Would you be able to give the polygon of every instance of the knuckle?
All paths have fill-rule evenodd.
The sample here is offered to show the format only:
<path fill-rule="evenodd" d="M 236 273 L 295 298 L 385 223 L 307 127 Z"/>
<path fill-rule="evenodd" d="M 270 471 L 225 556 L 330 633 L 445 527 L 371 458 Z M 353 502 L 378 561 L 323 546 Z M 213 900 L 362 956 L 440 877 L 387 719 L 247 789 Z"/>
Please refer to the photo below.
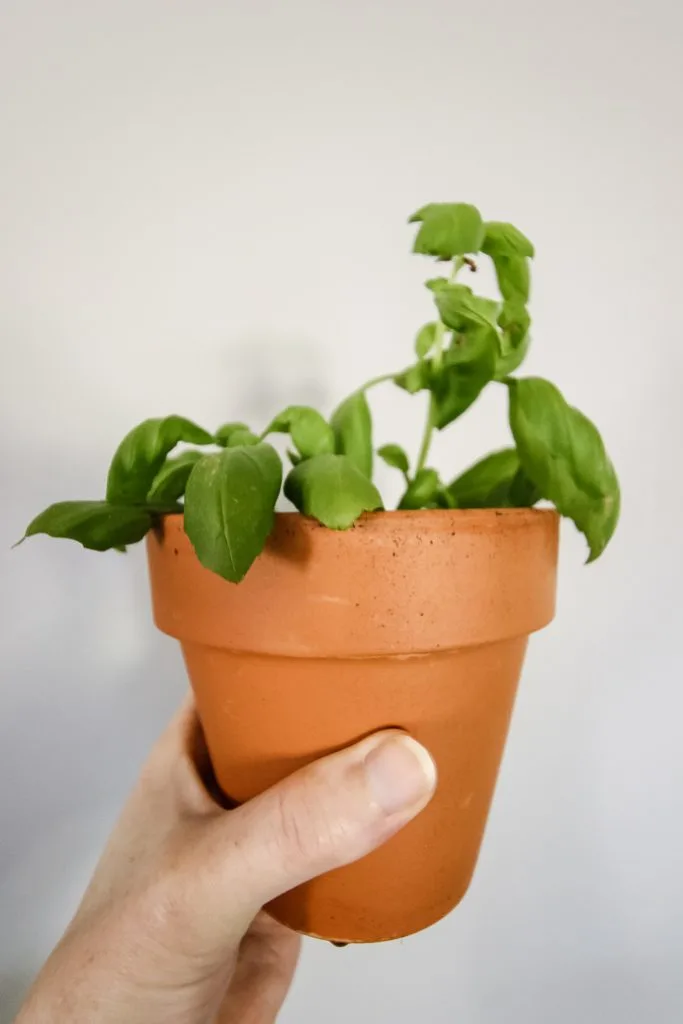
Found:
<path fill-rule="evenodd" d="M 297 780 L 296 784 L 285 785 L 275 791 L 275 804 L 274 827 L 280 851 L 290 863 L 303 864 L 317 871 L 328 870 L 344 860 L 354 859 L 368 850 L 367 821 L 363 821 L 353 787 L 333 787 L 317 766 L 312 766 L 304 777 Z"/>
<path fill-rule="evenodd" d="M 326 842 L 324 831 L 321 827 L 319 809 L 315 805 L 315 798 L 311 798 L 310 787 L 301 785 L 295 789 L 289 786 L 280 787 L 275 792 L 275 810 L 273 823 L 278 847 L 288 861 L 305 862 L 316 862 L 323 853 Z"/>

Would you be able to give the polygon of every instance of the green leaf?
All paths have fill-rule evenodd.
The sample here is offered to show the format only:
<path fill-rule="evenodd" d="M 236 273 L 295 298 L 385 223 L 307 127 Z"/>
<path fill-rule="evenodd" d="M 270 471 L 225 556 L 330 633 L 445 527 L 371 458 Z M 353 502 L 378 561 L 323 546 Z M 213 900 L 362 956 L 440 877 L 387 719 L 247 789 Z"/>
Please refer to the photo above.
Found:
<path fill-rule="evenodd" d="M 447 488 L 442 486 L 437 496 L 437 507 L 445 509 L 454 509 L 458 507 L 456 502 L 451 495 Z"/>
<path fill-rule="evenodd" d="M 361 473 L 371 479 L 373 470 L 372 416 L 365 392 L 361 391 L 353 394 L 340 404 L 332 416 L 330 421 L 335 435 L 336 452 L 347 456 Z"/>
<path fill-rule="evenodd" d="M 542 496 L 535 484 L 528 478 L 523 468 L 521 466 L 511 483 L 509 491 L 509 506 L 519 508 L 528 507 L 532 507 L 540 501 Z"/>
<path fill-rule="evenodd" d="M 503 333 L 508 336 L 512 348 L 518 348 L 529 331 L 531 320 L 524 303 L 512 299 L 503 303 L 498 319 L 498 323 Z"/>
<path fill-rule="evenodd" d="M 523 304 L 528 301 L 530 292 L 529 259 L 534 256 L 534 248 L 530 240 L 511 224 L 500 222 L 490 222 L 485 225 L 486 235 L 481 250 L 492 258 L 496 272 L 499 288 L 505 300 Z"/>
<path fill-rule="evenodd" d="M 470 288 L 461 284 L 449 284 L 434 293 L 435 301 L 441 318 L 446 327 L 458 333 L 465 332 L 472 327 L 482 328 L 488 331 L 497 345 L 497 321 L 500 311 L 500 305 L 494 301 L 474 294 Z"/>
<path fill-rule="evenodd" d="M 118 447 L 109 469 L 107 484 L 107 500 L 114 504 L 132 504 L 144 502 L 151 487 L 169 452 L 180 442 L 204 445 L 215 443 L 213 436 L 191 421 L 175 414 L 166 418 L 148 419 L 129 432 Z"/>
<path fill-rule="evenodd" d="M 425 287 L 434 293 L 448 287 L 452 284 L 446 277 L 437 277 L 427 280 L 425 283 Z"/>
<path fill-rule="evenodd" d="M 303 458 L 307 459 L 320 454 L 333 453 L 335 449 L 335 436 L 332 428 L 318 411 L 310 407 L 304 406 L 291 406 L 282 411 L 271 423 L 265 433 L 289 433 L 294 444 Z"/>
<path fill-rule="evenodd" d="M 521 344 L 516 349 L 507 347 L 504 352 L 497 359 L 494 379 L 498 381 L 502 381 L 518 369 L 526 357 L 530 345 L 531 337 L 528 333 L 524 337 Z"/>
<path fill-rule="evenodd" d="M 443 324 L 454 333 L 450 345 L 439 362 L 417 364 L 420 369 L 413 368 L 396 380 L 399 385 L 410 391 L 428 389 L 432 392 L 434 424 L 439 429 L 443 429 L 461 415 L 476 399 L 485 385 L 493 378 L 500 353 L 500 342 L 496 320 L 500 311 L 499 303 L 476 295 L 465 285 L 447 283 L 434 291 L 435 301 Z"/>
<path fill-rule="evenodd" d="M 433 468 L 425 467 L 417 472 L 400 501 L 398 508 L 402 510 L 414 510 L 428 508 L 434 508 L 439 506 L 439 496 L 442 489 L 442 484 L 438 474 Z"/>
<path fill-rule="evenodd" d="M 515 256 L 534 258 L 534 246 L 524 234 L 510 223 L 492 221 L 484 223 L 485 235 L 480 250 L 492 257 L 496 255 Z"/>
<path fill-rule="evenodd" d="M 432 367 L 428 385 L 433 397 L 432 410 L 434 424 L 439 430 L 443 429 L 464 413 L 473 403 L 487 384 L 493 379 L 498 355 L 498 337 L 486 327 L 471 327 L 466 334 L 455 335 L 450 346 L 444 353 L 441 365 L 437 368 Z"/>
<path fill-rule="evenodd" d="M 542 497 L 552 502 L 561 514 L 571 519 L 586 537 L 589 547 L 589 561 L 595 560 L 605 548 L 616 528 L 620 507 L 620 490 L 616 474 L 597 429 L 585 415 L 568 404 L 558 389 L 551 383 L 540 378 L 529 377 L 508 381 L 510 404 L 510 423 L 524 473 L 536 486 Z"/>
<path fill-rule="evenodd" d="M 217 454 L 204 456 L 194 467 L 187 484 L 185 500 L 185 528 L 201 564 L 231 582 L 240 582 L 264 547 L 274 522 L 274 511 L 282 482 L 282 466 L 278 454 L 270 444 L 260 443 L 256 445 L 229 448 Z"/>
<path fill-rule="evenodd" d="M 454 332 L 449 345 L 438 362 L 424 359 L 395 378 L 396 384 L 411 393 L 426 389 L 432 393 L 434 424 L 438 429 L 443 429 L 461 415 L 476 399 L 485 385 L 493 379 L 500 354 L 500 341 L 496 320 L 499 313 L 499 305 L 491 300 L 474 295 L 469 287 L 459 284 L 450 284 L 435 292 L 435 300 L 444 324 Z"/>
<path fill-rule="evenodd" d="M 417 234 L 413 248 L 414 252 L 434 256 L 443 260 L 451 260 L 457 256 L 479 251 L 484 238 L 484 226 L 479 211 L 473 205 L 458 203 L 435 203 L 424 206 L 409 218 L 409 223 L 420 222 L 421 226 Z"/>
<path fill-rule="evenodd" d="M 259 437 L 248 428 L 240 428 L 234 430 L 230 435 L 224 447 L 235 447 L 252 446 L 258 444 L 260 441 Z"/>
<path fill-rule="evenodd" d="M 530 291 L 530 283 L 529 262 L 526 258 L 515 256 L 501 256 L 494 257 L 494 264 L 499 288 L 504 300 L 524 305 L 529 299 Z"/>
<path fill-rule="evenodd" d="M 102 551 L 114 548 L 121 549 L 142 539 L 152 526 L 152 514 L 146 509 L 127 506 L 119 506 L 103 501 L 64 501 L 52 505 L 46 509 L 29 524 L 25 537 L 43 533 L 56 538 L 65 538 L 77 541 L 84 547 L 93 550 Z"/>
<path fill-rule="evenodd" d="M 416 354 L 420 360 L 424 359 L 429 353 L 433 347 L 436 339 L 437 326 L 437 322 L 431 322 L 424 325 L 417 334 L 415 341 L 415 350 Z"/>
<path fill-rule="evenodd" d="M 448 486 L 447 491 L 457 508 L 483 508 L 526 507 L 534 504 L 541 498 L 532 484 L 525 488 L 525 478 L 520 466 L 519 456 L 515 448 L 507 448 L 490 454 L 470 467 Z"/>
<path fill-rule="evenodd" d="M 346 455 L 322 454 L 303 462 L 290 472 L 285 483 L 285 494 L 300 512 L 314 518 L 331 529 L 345 529 L 351 526 L 363 512 L 382 509 L 382 499 L 376 488 Z"/>
<path fill-rule="evenodd" d="M 237 432 L 250 431 L 248 425 L 242 422 L 228 422 L 219 427 L 214 436 L 215 443 L 223 447 L 228 447 L 231 437 Z"/>
<path fill-rule="evenodd" d="M 400 471 L 406 476 L 409 472 L 409 459 L 404 449 L 400 446 L 396 444 L 387 444 L 379 449 L 377 454 L 387 465 Z"/>
<path fill-rule="evenodd" d="M 520 466 L 518 454 L 515 448 L 507 448 L 488 455 L 465 471 L 448 486 L 448 491 L 460 508 L 475 508 L 498 507 L 504 505 L 511 484 Z"/>
<path fill-rule="evenodd" d="M 396 375 L 393 380 L 398 386 L 410 394 L 414 394 L 429 387 L 430 373 L 430 364 L 425 361 L 421 361 L 404 371 Z"/>
<path fill-rule="evenodd" d="M 183 496 L 189 476 L 197 461 L 203 457 L 201 452 L 194 450 L 188 450 L 173 458 L 168 458 L 158 473 L 146 498 L 146 505 L 167 505 L 177 501 Z"/>
<path fill-rule="evenodd" d="M 500 350 L 496 365 L 495 380 L 502 380 L 516 370 L 521 364 L 525 358 L 530 345 L 530 335 L 529 330 L 531 322 L 529 315 L 524 305 L 514 301 L 504 302 L 498 321 L 501 330 L 500 343 Z"/>

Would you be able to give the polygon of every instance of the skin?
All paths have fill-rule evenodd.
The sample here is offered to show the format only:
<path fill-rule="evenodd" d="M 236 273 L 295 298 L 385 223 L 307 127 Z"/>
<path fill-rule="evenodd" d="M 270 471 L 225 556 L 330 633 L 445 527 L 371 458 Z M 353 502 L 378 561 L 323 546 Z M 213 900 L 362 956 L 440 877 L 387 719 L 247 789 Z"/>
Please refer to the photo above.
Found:
<path fill-rule="evenodd" d="M 288 992 L 299 954 L 300 939 L 260 909 L 274 897 L 319 874 L 355 860 L 381 844 L 422 810 L 432 795 L 437 780 L 433 763 L 424 748 L 397 731 L 382 732 L 309 766 L 237 810 L 221 808 L 193 706 L 184 707 L 155 746 L 113 832 L 77 913 L 38 977 L 15 1024 L 87 1024 L 272 1024 Z"/>

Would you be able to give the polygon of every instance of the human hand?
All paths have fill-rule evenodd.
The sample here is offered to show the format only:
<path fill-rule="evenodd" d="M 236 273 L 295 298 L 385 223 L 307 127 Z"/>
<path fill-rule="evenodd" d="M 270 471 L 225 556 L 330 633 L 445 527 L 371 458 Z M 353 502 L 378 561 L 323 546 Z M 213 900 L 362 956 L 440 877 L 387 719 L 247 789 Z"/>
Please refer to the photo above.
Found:
<path fill-rule="evenodd" d="M 260 909 L 268 901 L 317 875 L 358 859 L 392 836 L 429 802 L 436 782 L 435 766 L 425 749 L 399 731 L 383 731 L 307 767 L 243 806 L 226 812 L 210 796 L 204 783 L 208 761 L 191 704 L 181 711 L 155 747 L 111 837 L 75 917 L 38 978 L 14 1024 L 272 1024 L 288 991 L 297 961 L 300 939 Z"/>

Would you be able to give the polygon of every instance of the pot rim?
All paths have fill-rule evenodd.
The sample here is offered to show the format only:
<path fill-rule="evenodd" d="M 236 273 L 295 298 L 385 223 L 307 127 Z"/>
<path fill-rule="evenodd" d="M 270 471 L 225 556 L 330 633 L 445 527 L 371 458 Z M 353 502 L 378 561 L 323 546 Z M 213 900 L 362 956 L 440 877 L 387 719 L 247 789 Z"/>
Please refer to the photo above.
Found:
<path fill-rule="evenodd" d="M 180 514 L 169 515 L 148 535 L 147 544 L 156 621 L 161 629 L 189 644 L 261 654 L 301 657 L 369 657 L 449 650 L 526 635 L 547 624 L 554 614 L 559 515 L 555 510 L 520 509 L 428 510 L 370 513 L 346 530 L 333 530 L 296 512 L 278 513 L 263 551 L 240 584 L 232 584 L 199 563 Z"/>
<path fill-rule="evenodd" d="M 343 534 L 362 529 L 366 531 L 375 527 L 403 525 L 418 528 L 423 532 L 426 528 L 437 529 L 451 529 L 455 526 L 464 527 L 494 525 L 498 522 L 523 526 L 540 517 L 559 518 L 559 512 L 553 507 L 515 507 L 507 508 L 426 509 L 412 510 L 381 510 L 363 513 L 348 529 L 335 529 L 326 526 L 314 518 L 295 511 L 276 511 L 275 519 L 281 522 L 299 523 L 315 530 L 325 531 L 335 535 Z M 163 521 L 184 520 L 184 511 L 162 514 L 159 519 Z"/>

